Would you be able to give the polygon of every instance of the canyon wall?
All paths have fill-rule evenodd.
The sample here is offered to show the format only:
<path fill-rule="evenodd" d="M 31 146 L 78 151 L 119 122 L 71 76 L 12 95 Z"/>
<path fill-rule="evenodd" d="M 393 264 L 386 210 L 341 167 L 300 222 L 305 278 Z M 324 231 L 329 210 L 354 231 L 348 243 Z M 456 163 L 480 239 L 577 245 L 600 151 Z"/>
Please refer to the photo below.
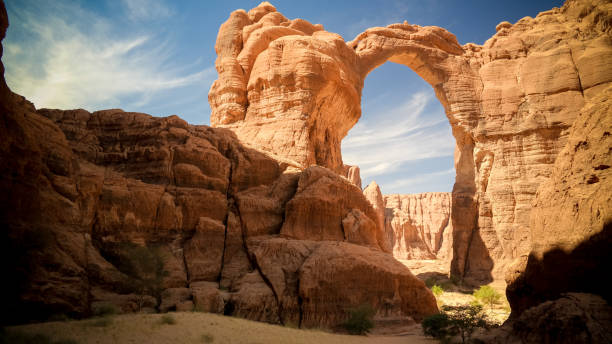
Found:
<path fill-rule="evenodd" d="M 454 275 L 481 282 L 503 277 L 510 263 L 528 254 L 530 247 L 529 221 L 531 206 L 538 186 L 550 177 L 555 159 L 566 143 L 570 128 L 584 103 L 599 93 L 612 81 L 612 44 L 610 38 L 610 5 L 607 1 L 570 0 L 563 7 L 540 13 L 536 18 L 526 17 L 513 24 L 504 21 L 497 26 L 497 33 L 482 46 L 470 43 L 460 46 L 454 35 L 439 27 L 423 27 L 406 23 L 368 29 L 350 42 L 300 19 L 289 20 L 276 11 L 272 5 L 264 3 L 247 13 L 241 10 L 233 12 L 220 29 L 216 45 L 218 78 L 210 89 L 209 98 L 212 110 L 211 122 L 213 126 L 231 129 L 243 143 L 303 167 L 315 164 L 343 173 L 340 145 L 342 139 L 361 116 L 361 92 L 366 74 L 387 61 L 407 65 L 432 86 L 448 117 L 456 142 L 455 162 L 456 176 L 452 197 L 453 254 L 451 268 Z"/>
<path fill-rule="evenodd" d="M 327 168 L 315 166 L 304 169 L 240 144 L 231 130 L 190 125 L 176 116 L 162 118 L 116 109 L 98 111 L 37 109 L 24 98 L 9 91 L 2 73 L 0 79 L 0 186 L 1 266 L 6 282 L 1 324 L 46 320 L 54 316 L 84 317 L 112 306 L 121 312 L 146 311 L 197 310 L 238 316 L 254 320 L 305 327 L 335 327 L 347 319 L 349 309 L 368 303 L 373 307 L 379 320 L 412 321 L 437 312 L 436 300 L 424 284 L 386 251 L 380 217 L 357 185 Z M 8 22 L 4 5 L 0 0 L 0 38 L 4 37 Z"/>
<path fill-rule="evenodd" d="M 384 195 L 385 219 L 385 232 L 393 233 L 392 240 L 393 254 L 396 259 L 434 259 L 447 260 L 451 258 L 452 248 L 451 193 L 431 192 L 433 193 L 409 194 L 404 195 L 396 194 Z"/>
<path fill-rule="evenodd" d="M 609 287 L 601 281 L 607 273 L 607 268 L 612 260 L 612 168 L 612 86 L 588 100 L 574 123 L 566 144 L 555 162 L 551 178 L 539 186 L 531 214 L 531 250 L 529 255 L 517 261 L 507 274 L 508 299 L 512 307 L 512 317 L 516 317 L 529 308 L 549 300 L 553 300 L 568 292 L 590 293 L 600 295 L 610 304 L 612 297 Z"/>

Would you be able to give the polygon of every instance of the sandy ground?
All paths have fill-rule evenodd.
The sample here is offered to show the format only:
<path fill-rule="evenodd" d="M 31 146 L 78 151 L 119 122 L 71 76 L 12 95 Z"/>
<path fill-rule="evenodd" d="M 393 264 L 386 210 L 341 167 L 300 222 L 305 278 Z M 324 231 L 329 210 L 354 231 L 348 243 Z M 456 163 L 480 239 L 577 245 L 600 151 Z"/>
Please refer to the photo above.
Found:
<path fill-rule="evenodd" d="M 181 313 L 168 313 L 176 320 L 176 324 L 161 324 L 160 320 L 165 314 L 131 314 L 111 316 L 108 321 L 102 321 L 98 318 L 76 321 L 52 322 L 11 327 L 6 331 L 19 331 L 30 335 L 43 334 L 55 341 L 64 340 L 72 340 L 78 344 L 133 343 L 168 344 L 173 343 L 233 343 L 238 344 L 291 343 L 379 343 L 384 344 L 437 343 L 437 341 L 423 336 L 419 324 L 406 329 L 403 333 L 391 336 L 372 335 L 368 336 L 354 336 L 334 334 L 318 330 L 300 330 L 208 313 L 183 312 Z M 100 324 L 106 322 L 105 326 Z"/>

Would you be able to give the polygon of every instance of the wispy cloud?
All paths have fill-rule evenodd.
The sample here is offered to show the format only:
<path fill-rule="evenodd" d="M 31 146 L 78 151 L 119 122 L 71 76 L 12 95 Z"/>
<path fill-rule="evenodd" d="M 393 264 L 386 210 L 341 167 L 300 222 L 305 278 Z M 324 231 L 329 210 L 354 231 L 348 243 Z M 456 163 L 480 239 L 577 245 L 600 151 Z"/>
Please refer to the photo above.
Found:
<path fill-rule="evenodd" d="M 426 112 L 427 104 L 433 100 L 433 92 L 418 92 L 405 102 L 391 109 L 380 108 L 374 113 L 367 114 L 367 118 L 362 119 L 342 142 L 343 161 L 348 164 L 360 165 L 363 179 L 396 172 L 407 162 L 453 155 L 455 143 L 444 115 L 440 113 L 432 114 Z"/>
<path fill-rule="evenodd" d="M 442 176 L 446 176 L 451 177 L 455 173 L 455 169 L 451 168 L 446 170 L 432 172 L 428 173 L 418 174 L 405 178 L 398 179 L 390 183 L 385 184 L 385 188 L 389 190 L 408 189 L 414 188 L 419 186 L 423 184 L 437 179 Z"/>
<path fill-rule="evenodd" d="M 172 16 L 175 12 L 166 4 L 160 0 L 123 0 L 123 3 L 128 13 L 129 18 L 133 20 L 150 20 L 164 18 Z"/>
<path fill-rule="evenodd" d="M 143 31 L 132 34 L 118 33 L 113 28 L 117 22 L 85 10 L 73 4 L 58 2 L 45 8 L 45 14 L 41 16 L 40 9 L 35 6 L 9 9 L 11 17 L 19 19 L 11 22 L 13 33 L 19 38 L 12 38 L 10 30 L 5 43 L 6 50 L 3 58 L 6 68 L 6 78 L 9 85 L 14 91 L 25 96 L 38 107 L 65 108 L 85 108 L 89 110 L 121 106 L 142 106 L 147 104 L 161 92 L 191 85 L 200 85 L 205 91 L 216 75 L 213 67 L 199 65 L 187 67 L 173 64 L 172 45 L 157 32 Z M 161 15 L 160 3 L 153 3 L 147 15 Z M 135 4 L 135 0 L 125 2 Z M 136 13 L 137 7 L 130 14 Z"/>

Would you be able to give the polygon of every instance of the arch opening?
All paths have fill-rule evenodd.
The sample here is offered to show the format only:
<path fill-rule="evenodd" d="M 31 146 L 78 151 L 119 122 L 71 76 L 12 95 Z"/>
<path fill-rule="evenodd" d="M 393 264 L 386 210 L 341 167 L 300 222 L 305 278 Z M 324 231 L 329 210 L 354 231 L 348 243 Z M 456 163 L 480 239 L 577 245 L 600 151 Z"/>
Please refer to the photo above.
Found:
<path fill-rule="evenodd" d="M 345 165 L 359 165 L 364 186 L 375 180 L 385 194 L 411 194 L 429 192 L 451 192 L 454 184 L 455 172 L 453 157 L 456 143 L 443 107 L 437 99 L 430 85 L 412 70 L 403 65 L 389 61 L 369 73 L 364 84 L 361 99 L 362 116 L 359 121 L 342 141 L 342 155 Z"/>
<path fill-rule="evenodd" d="M 382 188 L 385 211 L 385 229 L 396 258 L 404 261 L 417 275 L 421 273 L 428 277 L 431 273 L 463 278 L 469 270 L 472 285 L 492 282 L 493 260 L 489 255 L 478 230 L 478 210 L 476 190 L 474 183 L 474 143 L 472 137 L 464 134 L 461 125 L 457 125 L 456 120 L 444 92 L 444 83 L 448 78 L 443 68 L 423 63 L 420 53 L 408 53 L 401 51 L 396 54 L 384 54 L 386 60 L 376 62 L 371 69 L 367 69 L 362 96 L 362 117 L 342 142 L 342 154 L 345 164 L 360 166 L 365 186 L 376 179 Z M 379 77 L 386 81 L 399 79 L 401 83 L 377 87 Z M 434 264 L 420 271 L 421 260 L 435 260 Z M 468 257 L 468 252 L 480 252 L 479 257 Z M 441 185 L 440 180 L 445 181 L 446 187 Z M 477 261 L 477 266 L 469 263 Z"/>

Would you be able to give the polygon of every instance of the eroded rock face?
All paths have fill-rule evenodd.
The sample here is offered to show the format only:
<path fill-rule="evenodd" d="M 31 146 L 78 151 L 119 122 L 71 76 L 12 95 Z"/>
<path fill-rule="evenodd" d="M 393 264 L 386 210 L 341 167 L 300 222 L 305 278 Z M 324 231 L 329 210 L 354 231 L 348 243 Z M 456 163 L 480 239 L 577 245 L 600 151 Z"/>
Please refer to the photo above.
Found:
<path fill-rule="evenodd" d="M 396 194 L 384 196 L 385 218 L 386 231 L 392 233 L 393 255 L 399 259 L 449 259 L 452 247 L 451 198 L 451 193 L 423 193 L 419 194 L 410 194 L 402 195 Z"/>
<path fill-rule="evenodd" d="M 325 168 L 312 167 L 300 172 L 255 150 L 241 146 L 230 131 L 190 125 L 176 117 L 157 118 L 142 114 L 111 110 L 89 113 L 83 110 L 36 110 L 22 99 L 23 103 L 4 104 L 0 131 L 5 139 L 2 144 L 1 223 L 6 229 L 3 241 L 6 262 L 18 260 L 20 265 L 7 267 L 8 275 L 16 280 L 18 288 L 12 292 L 14 321 L 32 320 L 32 314 L 42 319 L 56 312 L 78 316 L 89 314 L 93 306 L 111 304 L 124 311 L 157 308 L 162 311 L 195 309 L 230 314 L 255 320 L 311 326 L 335 326 L 346 319 L 347 306 L 376 301 L 376 296 L 392 297 L 397 289 L 391 281 L 400 280 L 415 291 L 411 294 L 400 294 L 386 304 L 372 303 L 376 307 L 396 307 L 395 315 L 418 318 L 436 311 L 435 302 L 426 287 L 406 269 L 387 267 L 394 258 L 380 249 L 382 230 L 376 213 L 359 188 L 346 179 Z M 166 272 L 160 285 L 160 293 L 140 296 L 132 267 L 142 257 L 154 265 L 157 255 Z M 368 283 L 373 274 L 390 283 L 370 285 L 368 292 L 345 299 L 319 299 L 341 285 Z M 329 264 L 304 264 L 330 252 L 346 260 L 350 274 L 327 281 L 329 274 L 340 276 Z M 369 255 L 382 257 L 362 267 L 356 258 Z M 324 314 L 313 311 L 322 307 L 329 308 Z"/>
<path fill-rule="evenodd" d="M 368 29 L 350 42 L 344 42 L 339 36 L 300 20 L 288 20 L 267 3 L 253 10 L 259 15 L 236 11 L 220 29 L 216 47 L 219 78 L 209 92 L 213 126 L 231 128 L 241 141 L 305 167 L 314 164 L 325 166 L 339 173 L 344 173 L 340 152 L 340 141 L 360 117 L 361 88 L 368 73 L 387 61 L 403 64 L 412 69 L 433 87 L 447 114 L 457 143 L 455 156 L 456 180 L 452 195 L 453 256 L 452 273 L 479 281 L 502 278 L 509 263 L 529 251 L 529 215 L 536 188 L 549 178 L 555 158 L 565 144 L 571 125 L 585 102 L 598 94 L 612 81 L 612 44 L 610 38 L 610 7 L 605 1 L 570 0 L 562 7 L 541 13 L 535 18 L 526 17 L 513 24 L 505 22 L 497 26 L 497 33 L 482 46 L 471 44 L 460 46 L 452 34 L 440 27 L 422 27 L 405 23 Z"/>
<path fill-rule="evenodd" d="M 343 171 L 342 175 L 344 175 L 350 181 L 361 189 L 362 187 L 362 183 L 360 175 L 360 169 L 358 166 L 346 165 L 346 163 L 343 167 Z"/>
<path fill-rule="evenodd" d="M 161 118 L 114 109 L 101 111 L 35 109 L 33 105 L 7 88 L 2 75 L 0 85 L 0 191 L 1 262 L 7 284 L 2 324 L 45 319 L 57 313 L 80 318 L 111 304 L 123 312 L 143 311 L 198 310 L 239 316 L 255 320 L 304 326 L 333 327 L 347 319 L 347 310 L 367 302 L 383 317 L 421 318 L 437 311 L 435 300 L 425 285 L 381 248 L 382 229 L 376 212 L 355 183 L 325 168 L 314 166 L 304 170 L 239 143 L 234 133 L 226 129 L 190 125 L 176 116 Z M 364 287 L 364 292 L 345 295 L 339 289 L 347 285 Z M 0 10 L 1 33 L 6 30 L 6 13 Z M 263 16 L 261 6 L 249 15 L 256 20 Z M 306 31 L 309 26 L 298 20 L 291 26 Z"/>
<path fill-rule="evenodd" d="M 609 87 L 598 95 L 589 100 L 574 123 L 565 146 L 558 156 L 550 179 L 539 186 L 531 216 L 531 254 L 519 258 L 507 275 L 507 296 L 512 308 L 512 317 L 518 316 L 527 309 L 547 300 L 552 300 L 567 292 L 582 292 L 600 295 L 610 303 L 612 299 L 610 289 L 601 281 L 602 271 L 612 260 L 612 170 L 612 87 Z"/>
<path fill-rule="evenodd" d="M 609 343 L 612 333 L 612 309 L 607 301 L 596 295 L 583 293 L 566 293 L 553 300 L 547 301 L 522 313 L 521 316 L 504 324 L 501 328 L 496 329 L 478 337 L 482 341 L 488 343 L 526 343 L 530 344 L 547 343 Z"/>

